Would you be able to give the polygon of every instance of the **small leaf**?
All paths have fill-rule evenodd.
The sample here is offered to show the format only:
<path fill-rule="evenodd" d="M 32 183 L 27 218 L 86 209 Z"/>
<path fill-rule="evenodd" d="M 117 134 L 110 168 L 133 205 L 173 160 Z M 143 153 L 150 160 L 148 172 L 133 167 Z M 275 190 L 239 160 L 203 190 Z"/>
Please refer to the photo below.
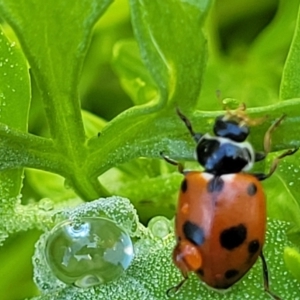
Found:
<path fill-rule="evenodd" d="M 10 127 L 16 129 L 26 132 L 27 128 L 28 115 L 30 103 L 30 87 L 28 66 L 24 57 L 21 51 L 17 46 L 15 42 L 10 42 L 4 35 L 0 26 L 0 83 L 0 123 L 5 124 Z M 23 172 L 22 167 L 17 170 L 8 170 L 0 174 L 1 188 L 1 200 L 16 197 L 19 195 L 22 181 L 21 176 Z"/>
<path fill-rule="evenodd" d="M 210 5 L 211 1 L 207 0 L 203 1 L 189 0 L 168 0 L 164 1 L 154 0 L 130 0 L 133 27 L 140 49 L 142 58 L 147 68 L 152 75 L 161 95 L 161 100 L 163 104 L 169 99 L 175 102 L 182 97 L 185 99 L 184 104 L 190 107 L 194 105 L 197 97 L 199 95 L 206 58 L 206 41 L 201 30 L 202 25 Z"/>
<path fill-rule="evenodd" d="M 34 190 L 38 197 L 36 200 L 43 201 L 42 197 L 43 198 L 47 198 L 56 203 L 60 203 L 59 202 L 77 198 L 76 194 L 74 192 L 70 187 L 68 188 L 66 180 L 62 177 L 52 173 L 34 169 L 27 169 L 25 173 L 26 177 L 26 183 L 30 185 L 31 189 Z"/>
<path fill-rule="evenodd" d="M 0 108 L 0 122 L 5 129 L 9 127 L 24 132 L 28 131 L 27 130 L 28 113 L 30 104 L 30 87 L 28 67 L 25 59 L 15 42 L 11 42 L 5 37 L 1 27 L 0 28 Z M 23 168 L 20 166 L 17 168 L 10 169 L 0 173 L 0 210 L 2 213 L 2 220 L 0 226 L 0 244 L 7 236 L 7 224 L 8 218 L 12 218 L 11 214 L 14 212 L 13 208 L 16 203 L 19 203 L 19 195 L 22 184 L 22 180 Z M 5 157 L 9 156 L 9 154 L 6 150 Z M 2 159 L 0 164 L 3 164 Z"/>
<path fill-rule="evenodd" d="M 114 48 L 113 59 L 113 66 L 119 76 L 122 86 L 131 98 L 135 105 L 144 104 L 157 97 L 157 91 L 154 83 L 148 71 L 143 64 L 140 57 L 137 43 L 133 40 L 129 40 L 127 41 L 122 41 L 117 43 Z"/>
<path fill-rule="evenodd" d="M 100 132 L 107 122 L 102 119 L 99 117 L 87 111 L 83 110 L 81 111 L 84 125 L 85 131 L 87 138 L 92 138 L 92 137 L 96 138 L 100 133 Z"/>

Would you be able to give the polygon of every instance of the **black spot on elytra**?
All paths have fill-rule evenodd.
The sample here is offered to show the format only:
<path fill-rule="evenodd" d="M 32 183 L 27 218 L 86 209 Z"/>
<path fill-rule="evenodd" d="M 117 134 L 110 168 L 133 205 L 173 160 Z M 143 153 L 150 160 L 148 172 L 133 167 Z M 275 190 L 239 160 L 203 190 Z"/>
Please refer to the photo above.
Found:
<path fill-rule="evenodd" d="M 247 193 L 249 196 L 253 196 L 255 195 L 257 191 L 257 187 L 254 183 L 250 183 L 247 188 Z"/>
<path fill-rule="evenodd" d="M 235 269 L 229 269 L 231 270 L 227 270 L 225 273 L 225 277 L 226 279 L 230 279 L 238 275 L 239 273 L 239 271 Z"/>
<path fill-rule="evenodd" d="M 201 269 L 199 269 L 195 272 L 202 277 L 204 276 L 204 270 L 200 268 Z"/>
<path fill-rule="evenodd" d="M 207 187 L 207 191 L 210 193 L 217 192 L 221 192 L 224 186 L 224 182 L 222 178 L 218 176 L 214 176 L 211 180 L 208 181 Z"/>
<path fill-rule="evenodd" d="M 249 243 L 248 248 L 248 252 L 252 255 L 253 255 L 259 250 L 260 246 L 260 244 L 258 240 L 253 240 Z"/>
<path fill-rule="evenodd" d="M 245 240 L 247 236 L 247 231 L 246 227 L 242 224 L 237 225 L 239 226 L 234 226 L 229 228 L 222 231 L 220 235 L 220 243 L 222 247 L 228 250 L 231 250 L 235 248 L 240 246 Z"/>
<path fill-rule="evenodd" d="M 190 241 L 192 243 L 197 246 L 202 245 L 204 241 L 204 233 L 202 228 L 195 224 L 189 221 L 186 221 L 183 225 L 183 231 L 186 239 Z"/>
<path fill-rule="evenodd" d="M 181 190 L 184 194 L 186 192 L 188 187 L 187 185 L 187 181 L 185 178 L 182 182 L 181 186 Z"/>

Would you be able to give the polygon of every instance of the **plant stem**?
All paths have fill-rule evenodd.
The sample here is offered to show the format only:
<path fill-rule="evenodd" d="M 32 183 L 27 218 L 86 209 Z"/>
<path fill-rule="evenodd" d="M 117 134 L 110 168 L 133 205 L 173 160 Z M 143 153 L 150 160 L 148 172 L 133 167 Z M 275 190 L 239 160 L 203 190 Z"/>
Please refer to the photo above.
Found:
<path fill-rule="evenodd" d="M 81 174 L 74 174 L 68 179 L 66 179 L 66 186 L 70 185 L 74 190 L 83 200 L 87 201 L 91 201 L 99 198 L 100 197 L 104 197 L 111 196 L 111 195 L 100 183 L 97 178 L 87 178 L 87 177 L 83 175 L 82 171 Z"/>

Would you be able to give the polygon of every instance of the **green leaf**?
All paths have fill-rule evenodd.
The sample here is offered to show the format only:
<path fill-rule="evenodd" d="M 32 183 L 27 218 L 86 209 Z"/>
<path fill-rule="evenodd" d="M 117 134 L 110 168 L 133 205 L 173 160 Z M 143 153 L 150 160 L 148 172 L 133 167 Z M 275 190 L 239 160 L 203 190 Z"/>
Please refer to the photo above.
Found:
<path fill-rule="evenodd" d="M 50 2 L 45 3 L 38 0 L 23 1 L 18 3 L 10 0 L 0 2 L 0 8 L 1 14 L 12 27 L 17 35 L 31 67 L 34 76 L 41 93 L 51 135 L 53 139 L 54 153 L 52 157 L 61 155 L 68 158 L 68 168 L 65 168 L 66 164 L 60 166 L 57 173 L 66 177 L 74 189 L 85 199 L 93 199 L 100 194 L 105 194 L 105 189 L 99 185 L 96 178 L 91 178 L 82 170 L 87 154 L 84 129 L 81 117 L 80 106 L 77 88 L 83 61 L 90 41 L 91 33 L 94 24 L 111 2 L 111 0 L 95 1 L 86 0 L 74 3 L 62 2 L 58 3 Z M 47 165 L 43 159 L 36 164 L 41 168 L 41 162 Z M 38 149 L 33 149 L 40 156 L 44 156 Z M 17 155 L 25 154 L 24 148 Z M 7 160 L 15 160 L 16 157 L 11 157 Z M 55 166 L 61 165 L 56 161 Z M 48 170 L 53 166 L 48 166 Z"/>
<path fill-rule="evenodd" d="M 108 65 L 111 61 L 112 51 L 114 44 L 128 34 L 132 35 L 132 30 L 129 25 L 130 20 L 129 5 L 128 0 L 119 0 L 117 1 L 113 1 L 105 13 L 97 22 L 94 28 L 92 38 L 83 67 L 79 90 L 82 97 L 82 102 L 83 106 L 87 103 L 88 105 L 97 104 L 96 112 L 103 111 L 107 115 L 113 111 L 121 112 L 126 106 L 119 105 L 125 100 L 121 99 L 124 95 L 117 83 L 117 79 L 113 75 Z M 104 101 L 99 102 L 98 97 L 93 96 L 101 94 L 105 94 L 105 98 L 108 99 L 112 96 L 112 92 L 114 96 L 114 101 L 118 101 L 118 106 L 114 106 L 110 105 Z M 115 116 L 117 114 L 112 112 L 111 116 Z M 91 95 L 92 90 L 93 95 Z M 118 96 L 116 100 L 116 95 Z"/>
<path fill-rule="evenodd" d="M 27 131 L 27 125 L 30 102 L 30 87 L 28 66 L 24 57 L 21 51 L 17 46 L 15 42 L 10 42 L 5 36 L 0 26 L 0 80 L 1 84 L 0 89 L 0 123 L 15 129 L 25 132 Z M 23 171 L 22 167 L 16 170 L 8 170 L 0 174 L 1 187 L 0 192 L 1 196 L 1 200 L 16 197 L 19 195 L 22 182 L 21 176 L 22 176 Z"/>
<path fill-rule="evenodd" d="M 9 126 L 15 129 L 21 130 L 25 132 L 27 129 L 27 123 L 30 100 L 30 86 L 28 65 L 20 49 L 15 42 L 12 42 L 7 39 L 0 27 L 0 51 L 1 55 L 0 60 L 0 79 L 1 83 L 0 90 L 0 122 Z M 22 98 L 22 102 L 18 100 Z"/>
<path fill-rule="evenodd" d="M 299 0 L 292 0 L 290 1 L 280 0 L 277 9 L 276 14 L 270 23 L 259 35 L 254 41 L 251 46 L 250 53 L 251 57 L 255 56 L 255 57 L 260 59 L 260 61 L 268 64 L 273 65 L 278 68 L 278 64 L 282 64 L 283 56 L 287 54 L 294 32 L 297 15 L 299 4 Z M 280 35 L 280 39 L 276 38 Z M 263 65 L 260 67 L 264 67 Z"/>
<path fill-rule="evenodd" d="M 70 163 L 65 160 L 64 156 L 56 151 L 53 141 L 50 139 L 43 138 L 17 130 L 11 129 L 6 125 L 0 124 L 0 158 L 1 162 L 0 166 L 0 170 L 13 169 L 21 167 L 26 167 L 39 168 L 60 174 L 62 169 L 67 167 Z"/>
<path fill-rule="evenodd" d="M 86 0 L 72 3 L 65 1 L 57 3 L 51 1 L 46 3 L 39 0 L 22 1 L 17 3 L 12 0 L 0 0 L 0 10 L 3 16 L 13 28 L 20 41 L 25 54 L 30 64 L 37 83 L 42 93 L 44 105 L 52 137 L 57 141 L 57 147 L 66 153 L 72 160 L 83 156 L 83 145 L 85 138 L 81 117 L 79 100 L 77 88 L 83 61 L 90 41 L 91 29 L 97 20 L 113 0 L 92 1 Z"/>
<path fill-rule="evenodd" d="M 119 77 L 123 88 L 131 98 L 135 105 L 144 104 L 157 97 L 157 91 L 154 83 L 148 71 L 143 64 L 140 57 L 137 43 L 133 40 L 127 40 L 116 43 L 114 48 L 113 59 L 113 66 Z"/>
<path fill-rule="evenodd" d="M 159 157 L 160 151 L 167 151 L 172 147 L 176 153 L 184 153 L 181 140 L 182 134 L 177 135 L 176 127 L 183 132 L 184 128 L 175 113 L 175 106 L 192 108 L 199 94 L 206 58 L 206 41 L 200 29 L 209 8 L 209 2 L 203 2 L 200 6 L 199 2 L 188 1 L 170 0 L 164 2 L 150 1 L 139 2 L 134 0 L 130 2 L 133 16 L 133 24 L 142 57 L 146 66 L 159 88 L 160 98 L 139 106 L 134 107 L 124 112 L 111 121 L 103 130 L 99 138 L 90 140 L 88 145 L 91 153 L 87 168 L 90 174 L 101 174 L 112 166 L 111 161 L 115 166 L 140 156 L 151 157 Z M 180 32 L 179 38 L 174 39 L 169 36 L 171 29 Z M 162 110 L 162 106 L 166 104 L 167 99 L 172 106 L 170 110 Z M 167 96 L 167 86 L 172 87 L 172 95 Z M 181 26 L 176 20 L 174 16 L 178 16 L 185 26 Z M 173 51 L 175 47 L 181 47 L 183 51 Z M 160 11 L 166 11 L 166 13 L 159 14 Z M 172 68 L 168 69 L 169 65 L 171 62 Z M 191 68 L 188 73 L 186 68 Z M 128 77 L 128 82 L 133 78 Z"/>
<path fill-rule="evenodd" d="M 298 17 L 292 42 L 285 64 L 282 77 L 280 89 L 280 98 L 283 100 L 300 97 L 300 85 L 298 79 L 299 74 L 300 70 L 300 14 L 298 10 Z"/>
<path fill-rule="evenodd" d="M 23 31 L 20 24 L 25 25 L 29 18 L 23 19 L 24 15 L 17 12 L 21 7 L 9 2 L 0 3 L 0 7 L 4 11 L 4 15 L 16 31 L 28 57 L 40 89 L 44 92 L 44 100 L 49 121 L 55 133 L 51 153 L 51 157 L 53 164 L 39 157 L 46 157 L 47 151 L 38 151 L 42 148 L 37 145 L 49 143 L 32 137 L 26 142 L 32 151 L 24 151 L 18 140 L 12 145 L 7 138 L 6 146 L 13 149 L 14 156 L 4 159 L 10 167 L 14 165 L 26 163 L 26 167 L 47 166 L 47 170 L 52 170 L 66 177 L 81 196 L 88 199 L 92 199 L 105 191 L 97 185 L 96 177 L 107 168 L 103 164 L 111 163 L 110 157 L 105 157 L 106 148 L 110 153 L 113 146 L 113 142 L 117 140 L 116 150 L 120 142 L 124 145 L 124 139 L 129 142 L 137 136 L 141 137 L 140 132 L 146 130 L 159 120 L 160 124 L 158 130 L 164 127 L 163 118 L 168 119 L 168 112 L 162 112 L 149 118 L 149 114 L 157 111 L 160 107 L 148 102 L 144 107 L 136 107 L 122 114 L 107 126 L 99 139 L 91 138 L 91 144 L 95 146 L 90 148 L 91 157 L 87 158 L 87 152 L 82 139 L 82 130 L 81 118 L 78 120 L 78 97 L 74 94 L 76 79 L 71 87 L 71 74 L 77 70 L 85 50 L 86 44 L 80 43 L 82 52 L 76 52 L 79 46 L 68 49 L 68 53 L 64 53 L 65 48 L 54 42 L 54 31 L 58 31 L 57 24 L 67 8 L 66 3 L 58 7 L 48 4 L 40 9 L 41 13 L 35 18 L 37 7 L 27 14 L 32 15 L 32 19 L 39 21 L 38 32 L 45 33 L 40 40 L 34 44 L 32 35 L 34 23 L 30 24 Z M 196 48 L 189 52 L 177 54 L 173 64 L 178 67 L 183 74 L 182 66 L 186 66 L 187 61 L 193 60 L 196 77 L 185 75 L 178 82 L 182 89 L 178 95 L 177 104 L 187 103 L 186 95 L 190 95 L 190 99 L 196 99 L 199 92 L 199 87 L 197 83 L 203 76 L 198 70 L 202 70 L 205 58 L 198 54 L 204 49 L 205 40 L 201 32 L 201 24 L 207 11 L 203 11 L 201 7 L 191 5 L 185 2 L 174 2 L 169 8 L 176 14 L 183 14 L 191 26 L 185 26 L 186 34 L 181 34 L 187 36 L 196 34 L 199 38 L 195 44 Z M 81 38 L 87 43 L 87 28 L 79 26 L 79 21 L 92 26 L 95 15 L 87 7 L 75 6 L 70 11 L 80 14 L 80 18 L 67 20 L 81 28 L 75 31 L 72 42 L 77 44 Z M 41 19 L 47 13 L 53 15 L 54 10 L 56 18 L 54 26 L 45 26 Z M 111 131 L 107 131 L 107 128 L 112 128 L 124 137 L 121 139 Z M 157 18 L 150 3 L 148 15 Z M 68 161 L 62 164 L 59 158 L 62 154 L 68 157 Z M 128 159 L 140 156 L 141 152 L 132 152 Z M 154 28 L 153 32 L 157 34 L 161 41 L 161 30 Z M 174 45 L 172 43 L 163 50 L 169 53 Z M 62 57 L 68 57 L 64 62 L 67 67 L 62 67 Z M 64 77 L 67 69 L 68 77 L 58 82 L 57 79 Z M 122 130 L 127 127 L 128 139 Z M 36 51 L 45 48 L 54 50 L 48 51 Z M 140 39 L 140 45 L 145 44 L 146 40 Z M 46 53 L 45 57 L 39 58 L 40 53 Z M 98 16 L 103 6 L 98 7 Z M 139 11 L 135 14 L 138 16 L 144 12 Z M 38 143 L 35 145 L 31 144 L 34 139 Z M 67 41 L 71 40 L 73 35 L 69 35 Z M 109 138 L 111 142 L 107 143 L 105 137 Z M 15 136 L 21 138 L 18 133 L 14 132 Z M 165 23 L 167 21 L 170 15 L 166 15 Z M 98 164 L 98 159 L 102 159 L 102 163 Z M 48 73 L 50 67 L 55 69 Z M 62 91 L 65 98 L 61 99 Z M 125 124 L 130 120 L 129 127 Z M 16 156 L 23 159 L 15 160 Z M 86 14 L 82 13 L 86 7 Z M 62 29 L 61 36 L 65 33 Z M 197 88 L 191 90 L 191 86 Z M 48 36 L 53 37 L 50 41 Z M 193 14 L 194 19 L 190 19 Z"/>
<path fill-rule="evenodd" d="M 151 73 L 160 93 L 162 104 L 165 104 L 168 99 L 172 99 L 175 104 L 183 96 L 185 100 L 184 103 L 186 107 L 192 107 L 195 103 L 196 97 L 200 93 L 200 89 L 206 60 L 206 41 L 200 27 L 203 23 L 211 1 L 207 0 L 203 1 L 191 0 L 180 1 L 178 0 L 168 0 L 164 1 L 154 0 L 146 0 L 142 1 L 134 0 L 130 0 L 131 8 L 133 28 L 140 48 L 142 58 L 147 68 Z"/>
<path fill-rule="evenodd" d="M 268 215 L 273 218 L 283 220 L 289 222 L 294 225 L 300 228 L 300 211 L 299 190 L 297 187 L 299 179 L 298 173 L 300 170 L 298 169 L 299 153 L 297 153 L 292 156 L 287 157 L 282 161 L 280 163 L 275 173 L 270 178 L 263 182 L 263 184 L 267 193 Z M 270 167 L 271 163 L 279 153 L 277 153 L 270 155 L 267 162 L 267 166 Z"/>
<path fill-rule="evenodd" d="M 5 246 L 0 249 L 0 258 L 2 262 L 0 272 L 1 281 L 0 282 L 0 298 L 4 300 L 15 299 L 23 299 L 26 297 L 32 297 L 33 294 L 38 295 L 37 289 L 32 280 L 32 261 L 31 263 L 33 249 L 33 245 L 40 236 L 41 232 L 36 230 L 36 231 L 23 232 L 12 237 L 5 243 Z M 17 282 L 18 288 L 13 288 L 16 284 Z"/>
<path fill-rule="evenodd" d="M 197 107 L 202 110 L 216 110 L 220 105 L 215 96 L 216 90 L 220 90 L 224 98 L 233 97 L 244 103 L 249 107 L 268 105 L 278 102 L 279 85 L 282 75 L 283 64 L 288 52 L 293 35 L 299 2 L 298 0 L 285 1 L 281 0 L 278 4 L 271 1 L 253 4 L 250 0 L 234 6 L 232 1 L 225 1 L 216 4 L 216 9 L 212 11 L 206 29 L 210 31 L 209 38 L 209 61 L 200 99 Z M 259 23 L 263 21 L 270 20 L 264 28 Z M 270 6 L 268 11 L 265 6 Z M 275 12 L 275 16 L 269 19 Z M 296 98 L 294 94 L 290 98 Z"/>
<path fill-rule="evenodd" d="M 284 250 L 284 260 L 287 267 L 293 276 L 300 282 L 300 255 L 299 251 L 294 248 L 290 247 L 286 247 Z"/>
<path fill-rule="evenodd" d="M 178 195 L 178 191 L 183 175 L 176 171 L 171 173 L 162 174 L 158 174 L 155 176 L 149 177 L 145 172 L 141 172 L 153 165 L 153 160 L 147 159 L 143 168 L 138 169 L 134 177 L 123 172 L 115 168 L 111 169 L 100 177 L 102 183 L 107 186 L 110 193 L 114 195 L 119 195 L 128 198 L 135 207 L 136 208 L 143 223 L 147 223 L 149 219 L 157 215 L 163 215 L 172 218 L 174 214 Z M 131 167 L 131 170 L 135 170 L 133 165 L 137 162 L 135 160 L 125 164 L 127 168 Z M 161 165 L 162 165 L 166 162 L 160 161 Z M 160 172 L 163 172 L 163 168 L 161 168 Z M 109 183 L 113 181 L 113 186 Z"/>
<path fill-rule="evenodd" d="M 41 198 L 50 198 L 52 201 L 57 202 L 76 198 L 76 194 L 74 192 L 68 184 L 68 180 L 65 179 L 61 176 L 52 173 L 34 169 L 27 169 L 26 172 L 26 181 L 31 187 L 39 197 L 37 200 Z M 87 137 L 92 137 L 97 138 L 97 135 L 101 129 L 105 126 L 106 122 L 100 118 L 86 111 L 82 110 L 82 114 L 85 130 Z M 55 161 L 51 161 L 48 157 L 52 157 L 55 150 L 50 147 L 50 145 L 46 145 L 49 151 L 49 146 L 51 151 L 47 153 L 47 158 L 42 156 L 42 160 L 52 167 L 56 166 L 55 165 Z M 61 167 L 57 166 L 57 170 L 52 169 L 51 171 L 59 172 L 59 170 L 64 164 L 65 159 L 62 157 L 60 162 L 60 166 Z M 48 168 L 44 166 L 44 171 Z M 56 157 L 56 161 L 60 158 Z M 45 148 L 43 152 L 47 151 Z M 30 148 L 30 145 L 27 146 Z"/>
<path fill-rule="evenodd" d="M 27 131 L 28 114 L 30 103 L 30 87 L 28 67 L 25 59 L 15 42 L 10 42 L 5 36 L 0 26 L 0 29 L 0 108 L 0 123 L 7 129 L 9 125 L 10 127 L 23 132 Z M 4 214 L 13 214 L 13 208 L 15 204 L 19 202 L 19 196 L 22 183 L 23 167 L 18 165 L 18 168 L 10 169 L 0 173 L 0 211 Z M 0 225 L 0 244 L 6 237 L 7 232 L 6 223 L 6 218 L 2 217 L 2 221 Z M 6 152 L 5 156 L 10 155 Z M 3 166 L 3 161 L 0 162 Z"/>
<path fill-rule="evenodd" d="M 106 124 L 107 122 L 102 119 L 99 117 L 87 111 L 81 110 L 85 131 L 87 138 L 89 138 L 96 137 L 102 129 Z"/>
<path fill-rule="evenodd" d="M 27 169 L 25 173 L 26 183 L 30 185 L 31 189 L 34 190 L 36 195 L 38 195 L 36 200 L 39 201 L 39 207 L 43 206 L 44 199 L 49 199 L 49 204 L 51 208 L 50 202 L 52 202 L 52 207 L 53 209 L 54 203 L 58 203 L 64 201 L 77 198 L 77 197 L 73 190 L 68 186 L 68 182 L 62 177 L 52 173 L 34 169 Z"/>

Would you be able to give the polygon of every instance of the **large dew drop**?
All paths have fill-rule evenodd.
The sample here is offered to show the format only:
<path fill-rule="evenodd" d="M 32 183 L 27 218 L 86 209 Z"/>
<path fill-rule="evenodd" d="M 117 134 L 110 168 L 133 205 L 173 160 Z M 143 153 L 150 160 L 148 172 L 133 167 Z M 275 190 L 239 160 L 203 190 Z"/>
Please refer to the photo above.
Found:
<path fill-rule="evenodd" d="M 96 217 L 86 217 L 81 219 L 80 223 L 77 221 L 64 221 L 53 228 L 47 239 L 45 251 L 46 260 L 49 266 L 58 279 L 67 284 L 73 284 L 79 287 L 88 287 L 104 283 L 113 280 L 122 274 L 129 266 L 134 256 L 133 245 L 129 236 L 126 232 L 109 219 Z"/>

